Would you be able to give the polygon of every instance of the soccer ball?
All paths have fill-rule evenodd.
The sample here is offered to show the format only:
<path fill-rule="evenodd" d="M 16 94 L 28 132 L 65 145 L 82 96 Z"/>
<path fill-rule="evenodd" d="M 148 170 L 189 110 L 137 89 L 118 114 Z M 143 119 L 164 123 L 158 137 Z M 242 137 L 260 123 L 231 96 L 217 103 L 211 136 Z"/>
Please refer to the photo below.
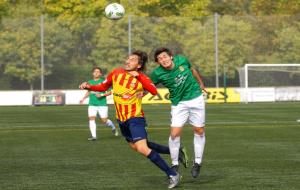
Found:
<path fill-rule="evenodd" d="M 105 16 L 109 19 L 116 20 L 120 19 L 124 16 L 125 12 L 125 11 L 124 7 L 120 4 L 116 3 L 112 3 L 108 5 L 107 5 L 105 9 Z"/>

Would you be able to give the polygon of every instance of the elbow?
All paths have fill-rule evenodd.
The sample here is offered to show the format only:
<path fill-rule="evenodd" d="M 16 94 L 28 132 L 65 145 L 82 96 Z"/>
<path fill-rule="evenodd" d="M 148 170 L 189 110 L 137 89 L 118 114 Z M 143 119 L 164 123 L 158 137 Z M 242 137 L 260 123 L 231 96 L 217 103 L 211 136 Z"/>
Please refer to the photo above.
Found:
<path fill-rule="evenodd" d="M 157 89 L 156 88 L 151 91 L 148 91 L 153 95 L 157 95 L 158 93 Z"/>

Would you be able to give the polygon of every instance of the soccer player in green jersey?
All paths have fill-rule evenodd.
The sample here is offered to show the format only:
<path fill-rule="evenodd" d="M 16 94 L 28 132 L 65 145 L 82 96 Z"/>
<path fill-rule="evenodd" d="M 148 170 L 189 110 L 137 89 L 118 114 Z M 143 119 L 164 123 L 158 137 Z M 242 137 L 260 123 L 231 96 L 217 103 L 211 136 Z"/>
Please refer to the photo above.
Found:
<path fill-rule="evenodd" d="M 169 140 L 169 145 L 172 164 L 174 169 L 178 170 L 178 157 L 180 146 L 180 137 L 182 130 L 182 128 L 187 121 L 193 126 L 194 134 L 194 153 L 195 157 L 193 166 L 191 172 L 193 177 L 196 178 L 199 174 L 202 161 L 205 143 L 205 134 L 204 130 L 205 122 L 205 104 L 202 90 L 205 90 L 203 82 L 197 70 L 191 68 L 191 65 L 187 58 L 178 55 L 174 56 L 170 50 L 166 48 L 158 48 L 154 54 L 154 59 L 160 65 L 154 69 L 150 76 L 154 84 L 162 84 L 170 91 L 171 109 L 171 130 Z"/>
<path fill-rule="evenodd" d="M 83 103 L 85 99 L 89 97 L 88 115 L 89 119 L 89 126 L 91 134 L 91 137 L 87 140 L 93 141 L 97 139 L 96 130 L 96 118 L 98 113 L 101 119 L 101 120 L 106 126 L 111 127 L 112 131 L 112 133 L 116 136 L 118 136 L 118 132 L 115 126 L 112 121 L 108 118 L 108 108 L 106 98 L 106 96 L 110 95 L 112 93 L 108 92 L 103 93 L 91 91 L 87 91 L 83 98 L 80 101 L 81 105 Z M 102 77 L 102 70 L 98 67 L 94 67 L 92 71 L 93 79 L 89 81 L 88 80 L 89 84 L 96 85 L 101 83 L 105 80 Z"/>

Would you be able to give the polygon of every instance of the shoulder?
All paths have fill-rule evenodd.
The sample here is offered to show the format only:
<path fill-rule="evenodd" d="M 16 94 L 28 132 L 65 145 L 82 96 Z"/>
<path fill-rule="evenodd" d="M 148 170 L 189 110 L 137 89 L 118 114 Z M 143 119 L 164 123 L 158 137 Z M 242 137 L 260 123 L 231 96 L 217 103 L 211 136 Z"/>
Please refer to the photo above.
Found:
<path fill-rule="evenodd" d="M 178 66 L 185 65 L 189 67 L 191 67 L 191 65 L 188 59 L 184 56 L 180 55 L 177 55 L 173 57 L 173 62 L 176 63 L 174 64 Z"/>
<path fill-rule="evenodd" d="M 173 57 L 173 61 L 176 62 L 182 63 L 187 62 L 188 62 L 188 59 L 184 56 L 180 55 L 176 55 Z"/>

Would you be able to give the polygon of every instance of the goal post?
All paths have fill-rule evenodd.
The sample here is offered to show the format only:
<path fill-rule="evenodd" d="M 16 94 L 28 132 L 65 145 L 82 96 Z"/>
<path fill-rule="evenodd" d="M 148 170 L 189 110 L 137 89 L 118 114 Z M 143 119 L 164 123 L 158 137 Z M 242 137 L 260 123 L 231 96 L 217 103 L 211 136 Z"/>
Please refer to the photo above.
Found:
<path fill-rule="evenodd" d="M 260 64 L 245 64 L 244 67 L 239 70 L 240 81 L 240 85 L 244 90 L 244 96 L 245 94 L 244 101 L 247 103 L 249 99 L 249 89 L 258 88 L 274 88 L 274 91 L 279 89 L 281 90 L 285 88 L 293 89 L 297 89 L 299 92 L 300 84 L 300 64 L 296 63 L 276 64 Z"/>
<path fill-rule="evenodd" d="M 289 86 L 300 86 L 300 81 L 298 80 L 296 81 L 292 79 L 299 79 L 300 73 L 300 64 L 295 63 L 293 64 L 245 64 L 245 88 L 254 87 L 268 87 Z M 251 81 L 248 80 L 251 79 Z"/>

